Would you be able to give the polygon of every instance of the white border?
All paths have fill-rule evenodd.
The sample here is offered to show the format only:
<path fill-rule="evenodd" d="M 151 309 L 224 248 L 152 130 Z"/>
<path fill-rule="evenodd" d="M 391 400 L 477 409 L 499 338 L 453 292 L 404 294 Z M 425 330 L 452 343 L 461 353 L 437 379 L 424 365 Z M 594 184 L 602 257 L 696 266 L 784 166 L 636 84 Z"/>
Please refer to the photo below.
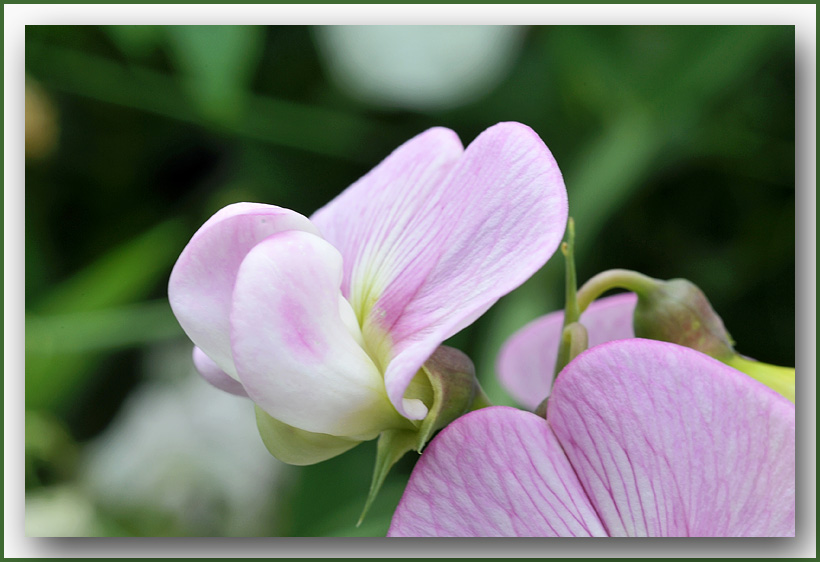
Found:
<path fill-rule="evenodd" d="M 232 540 L 228 539 L 166 540 L 144 539 L 33 539 L 24 537 L 23 435 L 24 419 L 23 394 L 24 304 L 24 156 L 23 151 L 24 125 L 24 26 L 28 24 L 387 24 L 674 24 L 722 24 L 795 25 L 798 68 L 797 100 L 798 192 L 798 373 L 805 373 L 808 384 L 799 388 L 813 396 L 816 367 L 816 5 L 795 4 L 647 5 L 642 4 L 554 5 L 369 5 L 192 5 L 4 4 L 4 373 L 4 552 L 6 557 L 134 557 L 236 557 L 329 556 L 334 557 L 409 556 L 535 557 L 550 556 L 662 556 L 686 554 L 712 556 L 815 556 L 816 552 L 816 429 L 816 412 L 798 408 L 801 428 L 810 430 L 801 434 L 798 451 L 804 473 L 799 478 L 798 539 L 779 542 L 639 540 L 620 540 L 615 550 L 610 541 L 552 541 L 523 539 L 486 541 L 373 540 L 287 539 Z"/>
<path fill-rule="evenodd" d="M 619 25 L 624 24 L 657 25 L 724 24 L 731 25 L 799 25 L 801 32 L 814 34 L 816 6 L 800 4 L 564 4 L 411 4 L 407 5 L 361 4 L 199 4 L 178 4 L 156 5 L 130 4 L 113 5 L 97 4 L 5 4 L 5 27 L 23 24 L 62 25 L 115 24 L 246 24 L 292 25 L 348 24 L 462 24 L 559 25 L 582 24 Z"/>

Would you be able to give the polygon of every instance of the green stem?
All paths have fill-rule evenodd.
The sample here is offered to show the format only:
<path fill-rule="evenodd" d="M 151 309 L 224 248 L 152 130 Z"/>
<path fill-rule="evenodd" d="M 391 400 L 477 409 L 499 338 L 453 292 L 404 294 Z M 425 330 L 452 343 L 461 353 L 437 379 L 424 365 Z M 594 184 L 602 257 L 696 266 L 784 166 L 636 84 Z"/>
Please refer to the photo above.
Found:
<path fill-rule="evenodd" d="M 574 219 L 569 216 L 567 226 L 567 239 L 560 247 L 565 259 L 565 304 L 562 336 L 559 342 L 559 346 L 551 384 L 553 384 L 558 374 L 573 357 L 571 351 L 572 332 L 567 328 L 572 325 L 577 325 L 580 315 L 577 298 L 577 278 L 574 260 L 575 234 Z"/>
<path fill-rule="evenodd" d="M 574 260 L 575 232 L 573 217 L 569 217 L 567 227 L 567 241 L 563 243 L 561 249 L 565 258 L 566 266 L 565 301 L 566 300 L 563 326 L 565 327 L 578 321 L 580 314 L 577 297 L 577 278 Z"/>
<path fill-rule="evenodd" d="M 596 299 L 609 290 L 618 288 L 630 290 L 638 294 L 644 293 L 656 287 L 659 281 L 635 271 L 622 269 L 612 269 L 598 274 L 589 279 L 577 292 L 577 305 L 581 314 Z"/>

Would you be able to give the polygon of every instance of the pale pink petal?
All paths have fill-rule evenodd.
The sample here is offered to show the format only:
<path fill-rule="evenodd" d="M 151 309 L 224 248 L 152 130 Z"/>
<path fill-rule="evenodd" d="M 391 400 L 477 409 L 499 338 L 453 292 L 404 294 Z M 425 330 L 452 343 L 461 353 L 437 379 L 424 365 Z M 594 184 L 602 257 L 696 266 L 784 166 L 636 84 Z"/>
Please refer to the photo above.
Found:
<path fill-rule="evenodd" d="M 395 267 L 395 257 L 415 252 L 420 252 L 416 265 L 426 270 L 432 266 L 425 252 L 440 253 L 441 248 L 432 248 L 430 243 L 440 231 L 447 228 L 446 224 L 429 223 L 429 209 L 439 204 L 444 194 L 440 192 L 443 180 L 464 152 L 461 143 L 454 131 L 443 128 L 432 128 L 420 134 L 397 148 L 383 161 L 332 201 L 316 212 L 311 218 L 324 237 L 340 251 L 344 260 L 344 276 L 342 292 L 351 302 L 358 315 L 367 304 L 368 295 L 373 289 L 378 292 L 373 297 L 378 298 L 385 286 L 373 286 L 377 281 L 383 284 L 395 281 L 403 282 L 401 278 L 411 264 L 402 262 Z"/>
<path fill-rule="evenodd" d="M 794 536 L 795 519 L 795 406 L 767 387 L 697 351 L 668 343 L 637 338 L 607 343 L 582 353 L 564 369 L 556 382 L 547 411 L 548 420 L 610 535 L 619 536 Z"/>
<path fill-rule="evenodd" d="M 256 245 L 243 260 L 236 278 L 231 316 L 231 341 L 239 378 L 251 399 L 272 417 L 286 424 L 306 431 L 360 439 L 372 438 L 382 430 L 391 427 L 404 427 L 408 422 L 399 416 L 388 400 L 380 372 L 359 343 L 360 335 L 348 303 L 341 297 L 342 260 L 338 251 L 320 237 L 304 232 L 294 230 L 275 234 Z"/>
<path fill-rule="evenodd" d="M 544 419 L 533 414 L 506 407 L 493 407 L 475 411 L 459 418 L 444 429 L 424 451 L 414 470 L 392 521 L 388 536 L 605 536 L 604 530 L 559 444 Z"/>
<path fill-rule="evenodd" d="M 199 348 L 195 346 L 193 349 L 193 362 L 197 370 L 206 381 L 215 387 L 226 392 L 239 396 L 247 397 L 247 393 L 241 383 L 235 379 L 231 377 L 221 369 Z"/>
<path fill-rule="evenodd" d="M 563 311 L 557 311 L 536 319 L 519 330 L 508 339 L 501 349 L 497 363 L 498 377 L 506 390 L 525 407 L 534 409 L 549 395 L 561 336 L 564 316 Z M 614 340 L 634 337 L 632 318 L 638 297 L 633 293 L 623 293 L 594 301 L 581 316 L 580 321 L 587 329 L 590 347 Z"/>
<path fill-rule="evenodd" d="M 474 321 L 502 296 L 520 285 L 546 262 L 560 243 L 567 219 L 567 198 L 561 174 L 549 150 L 531 129 L 518 123 L 502 123 L 485 130 L 463 153 L 455 134 L 445 129 L 431 129 L 400 147 L 380 165 L 312 218 L 328 240 L 339 248 L 352 269 L 346 272 L 346 292 L 363 326 L 365 339 L 375 343 L 375 353 L 386 367 L 385 380 L 392 403 L 403 413 L 414 420 L 424 416 L 426 409 L 419 403 L 404 403 L 402 397 L 411 378 L 439 344 Z"/>
<path fill-rule="evenodd" d="M 219 368 L 233 378 L 237 378 L 230 347 L 229 316 L 233 289 L 238 268 L 248 251 L 260 241 L 274 233 L 293 229 L 319 234 L 306 217 L 292 211 L 268 205 L 249 203 L 237 203 L 223 208 L 210 218 L 194 235 L 181 254 L 171 273 L 168 290 L 170 305 L 181 326 L 194 344 L 205 352 Z"/>

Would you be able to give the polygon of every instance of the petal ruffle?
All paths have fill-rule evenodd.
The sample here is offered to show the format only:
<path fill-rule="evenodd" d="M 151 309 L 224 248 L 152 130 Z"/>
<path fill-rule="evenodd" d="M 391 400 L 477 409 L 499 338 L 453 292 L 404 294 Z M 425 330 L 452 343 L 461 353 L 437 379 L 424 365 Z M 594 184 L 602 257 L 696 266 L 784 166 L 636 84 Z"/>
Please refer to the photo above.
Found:
<path fill-rule="evenodd" d="M 560 171 L 546 146 L 530 128 L 517 123 L 501 123 L 483 132 L 462 154 L 458 138 L 447 129 L 432 129 L 407 142 L 370 173 L 312 217 L 324 236 L 340 250 L 352 269 L 345 272 L 345 290 L 362 325 L 366 340 L 377 342 L 373 351 L 384 369 L 388 395 L 398 410 L 412 419 L 423 418 L 426 409 L 419 403 L 403 402 L 403 394 L 413 376 L 439 344 L 474 321 L 502 296 L 520 285 L 545 263 L 559 245 L 567 219 L 567 197 Z"/>
<path fill-rule="evenodd" d="M 401 418 L 387 399 L 381 374 L 359 342 L 358 329 L 347 301 L 341 297 L 342 259 L 338 251 L 320 237 L 304 232 L 293 230 L 276 234 L 256 245 L 245 257 L 237 274 L 230 320 L 232 348 L 239 378 L 251 399 L 272 417 L 286 424 L 306 431 L 362 440 L 372 438 L 385 428 L 402 427 L 410 423 Z"/>
<path fill-rule="evenodd" d="M 534 409 L 549 395 L 562 331 L 564 311 L 556 311 L 534 320 L 512 335 L 505 343 L 500 351 L 497 363 L 497 373 L 504 388 L 523 406 Z M 623 293 L 594 301 L 581 316 L 580 321 L 587 329 L 590 347 L 613 340 L 634 338 L 632 319 L 638 296 L 633 293 Z"/>
<path fill-rule="evenodd" d="M 463 416 L 445 428 L 426 449 L 415 467 L 393 519 L 387 536 L 605 536 L 604 530 L 559 444 L 544 419 L 529 413 L 506 407 L 494 407 L 479 410 Z"/>
<path fill-rule="evenodd" d="M 604 344 L 582 353 L 563 370 L 554 387 L 546 416 L 610 535 L 617 536 L 794 536 L 795 518 L 795 406 L 765 386 L 697 351 L 664 342 L 633 339 Z"/>
<path fill-rule="evenodd" d="M 221 369 L 199 348 L 195 346 L 193 349 L 193 362 L 197 370 L 206 381 L 215 387 L 226 392 L 239 396 L 246 397 L 248 396 L 241 383 L 237 380 L 231 377 Z"/>
<path fill-rule="evenodd" d="M 317 230 L 307 218 L 295 212 L 274 206 L 251 203 L 238 203 L 223 208 L 202 225 L 182 252 L 171 273 L 168 291 L 170 305 L 182 328 L 197 347 L 203 350 L 219 368 L 233 378 L 237 378 L 230 347 L 230 331 L 229 320 L 231 301 L 237 271 L 246 254 L 260 241 L 277 232 L 295 230 L 318 234 Z"/>

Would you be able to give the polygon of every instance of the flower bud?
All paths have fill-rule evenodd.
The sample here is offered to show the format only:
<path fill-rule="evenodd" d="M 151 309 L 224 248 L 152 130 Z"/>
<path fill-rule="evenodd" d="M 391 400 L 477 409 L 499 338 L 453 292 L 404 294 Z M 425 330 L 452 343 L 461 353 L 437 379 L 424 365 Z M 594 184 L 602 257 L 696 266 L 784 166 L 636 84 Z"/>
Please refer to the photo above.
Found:
<path fill-rule="evenodd" d="M 638 293 L 639 297 L 634 314 L 634 329 L 636 337 L 665 341 L 692 348 L 724 362 L 735 355 L 732 341 L 721 319 L 713 309 L 706 296 L 696 285 L 685 279 L 675 279 L 667 281 L 657 281 L 653 286 Z"/>
<path fill-rule="evenodd" d="M 771 388 L 794 403 L 795 369 L 773 366 L 739 355 L 734 349 L 734 344 L 721 319 L 713 309 L 705 295 L 696 285 L 685 279 L 658 280 L 630 270 L 609 270 L 594 276 L 578 291 L 579 308 L 583 311 L 597 298 L 606 291 L 615 288 L 625 288 L 635 293 L 638 297 L 633 316 L 633 334 L 639 338 L 665 341 L 697 350 L 737 369 Z M 609 335 L 609 340 L 632 337 L 619 327 Z"/>

